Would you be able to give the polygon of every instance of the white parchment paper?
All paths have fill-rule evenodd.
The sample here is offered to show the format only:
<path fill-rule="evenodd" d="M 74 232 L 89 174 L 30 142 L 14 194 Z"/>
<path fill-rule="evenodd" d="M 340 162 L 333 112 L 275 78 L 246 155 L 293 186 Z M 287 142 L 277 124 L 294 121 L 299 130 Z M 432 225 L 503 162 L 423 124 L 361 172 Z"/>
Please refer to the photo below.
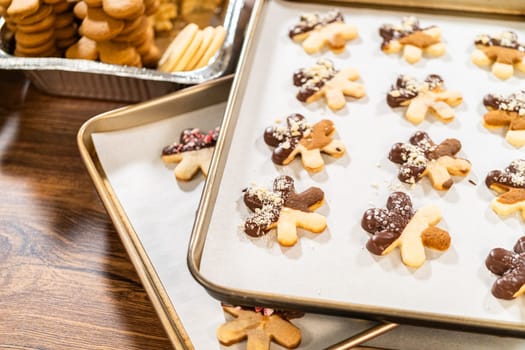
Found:
<path fill-rule="evenodd" d="M 197 350 L 228 349 L 245 349 L 245 343 L 229 347 L 220 346 L 215 336 L 215 330 L 225 319 L 219 302 L 211 298 L 199 284 L 193 280 L 186 266 L 187 246 L 203 184 L 202 174 L 189 183 L 176 182 L 172 170 L 164 165 L 160 158 L 160 151 L 164 146 L 177 140 L 182 130 L 189 127 L 198 127 L 206 131 L 217 126 L 226 106 L 221 104 L 139 127 L 112 132 L 94 134 L 93 139 L 98 156 L 112 188 L 139 238 L 193 344 Z M 424 341 L 426 349 L 493 349 L 497 348 L 520 349 L 524 344 L 518 340 L 418 328 L 404 326 L 375 340 L 371 344 L 384 347 L 408 349 L 420 349 Z M 318 350 L 344 339 L 373 325 L 372 322 L 310 314 L 292 321 L 302 330 L 302 341 L 300 349 Z M 271 349 L 283 349 L 273 343 Z"/>
<path fill-rule="evenodd" d="M 523 157 L 523 150 L 512 147 L 504 140 L 502 131 L 489 131 L 480 124 L 485 110 L 482 103 L 483 96 L 490 92 L 508 94 L 524 87 L 524 74 L 502 81 L 469 62 L 474 40 L 479 33 L 498 33 L 504 30 L 513 30 L 525 41 L 524 23 L 470 17 L 418 14 L 422 26 L 439 25 L 448 53 L 442 58 L 425 58 L 415 65 L 408 64 L 398 55 L 387 55 L 381 51 L 378 29 L 383 23 L 400 23 L 402 17 L 413 13 L 345 7 L 343 11 L 347 22 L 355 24 L 360 32 L 359 38 L 348 45 L 345 53 L 338 55 L 328 52 L 310 56 L 288 38 L 288 30 L 304 12 L 327 12 L 331 7 L 320 5 L 272 0 L 266 4 L 254 41 L 254 59 L 249 63 L 247 87 L 240 94 L 240 115 L 210 223 L 201 265 L 202 275 L 212 282 L 230 288 L 295 297 L 378 307 L 400 313 L 411 311 L 434 316 L 466 318 L 491 323 L 507 322 L 520 326 L 525 319 L 525 298 L 505 302 L 494 298 L 489 291 L 496 277 L 485 268 L 484 261 L 489 251 L 497 246 L 511 249 L 523 232 L 524 223 L 517 215 L 501 218 L 490 209 L 490 201 L 496 196 L 483 183 L 488 170 L 505 168 L 512 160 Z M 361 215 L 368 207 L 384 207 L 389 193 L 401 187 L 411 195 L 415 209 L 432 202 L 442 209 L 443 219 L 439 226 L 448 230 L 452 238 L 452 247 L 442 254 L 427 250 L 428 261 L 420 269 L 411 269 L 402 264 L 397 249 L 383 257 L 374 256 L 364 248 L 369 236 L 360 226 Z M 241 190 L 253 183 L 271 188 L 273 179 L 281 173 L 295 177 L 297 190 L 301 191 L 310 186 L 320 186 L 325 192 L 326 202 L 317 212 L 327 216 L 328 229 L 318 235 L 303 232 L 298 243 L 290 248 L 284 248 L 265 239 L 250 239 L 238 229 L 249 212 L 243 203 Z M 263 132 L 277 118 L 283 120 L 291 113 L 302 113 L 313 123 L 323 118 L 334 120 L 340 138 L 347 144 L 347 155 L 336 160 L 325 157 L 327 165 L 322 173 L 308 174 L 296 160 L 289 166 L 281 167 L 271 164 L 271 148 L 264 143 Z M 401 185 L 397 178 L 398 166 L 386 159 L 390 148 L 395 142 L 406 142 L 416 130 L 424 130 L 438 143 L 449 137 L 457 138 L 464 144 L 460 155 L 472 161 L 472 171 L 467 178 L 461 179 L 447 192 L 434 191 L 426 178 L 413 188 Z M 386 103 L 386 94 L 399 74 L 409 74 L 422 79 L 433 73 L 443 76 L 447 89 L 461 91 L 464 103 L 456 108 L 456 120 L 446 125 L 431 116 L 417 127 L 405 120 L 403 108 L 393 110 Z M 344 110 L 334 113 L 321 102 L 305 106 L 295 98 L 297 90 L 292 83 L 293 72 L 300 68 L 311 67 L 320 56 L 333 59 L 336 68 L 357 67 L 367 90 L 367 98 L 348 102 Z"/>

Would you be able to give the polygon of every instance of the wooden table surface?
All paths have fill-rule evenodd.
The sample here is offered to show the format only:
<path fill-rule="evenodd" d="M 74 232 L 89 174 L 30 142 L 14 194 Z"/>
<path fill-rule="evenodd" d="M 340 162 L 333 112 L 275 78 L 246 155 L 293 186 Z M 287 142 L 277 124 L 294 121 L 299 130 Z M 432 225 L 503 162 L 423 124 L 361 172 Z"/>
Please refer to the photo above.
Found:
<path fill-rule="evenodd" d="M 80 350 L 129 349 L 171 349 L 170 343 L 108 216 L 82 163 L 76 143 L 76 134 L 82 123 L 94 115 L 121 106 L 121 103 L 47 96 L 35 89 L 19 73 L 0 70 L 0 317 L 0 349 Z"/>

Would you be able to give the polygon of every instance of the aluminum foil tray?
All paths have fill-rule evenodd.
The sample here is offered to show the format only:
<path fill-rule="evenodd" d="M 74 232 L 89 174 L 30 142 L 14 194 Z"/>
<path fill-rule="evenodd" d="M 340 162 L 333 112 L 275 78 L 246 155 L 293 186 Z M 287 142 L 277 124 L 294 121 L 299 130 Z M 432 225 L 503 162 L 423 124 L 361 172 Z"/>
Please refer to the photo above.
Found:
<path fill-rule="evenodd" d="M 151 69 L 122 66 L 93 61 L 61 58 L 34 58 L 16 57 L 6 52 L 7 43 L 2 43 L 0 50 L 0 69 L 24 71 L 29 80 L 39 89 L 53 95 L 133 102 L 140 101 L 163 95 L 186 86 L 200 83 L 220 77 L 232 71 L 235 65 L 236 52 L 241 43 L 244 29 L 240 18 L 250 10 L 243 0 L 231 0 L 226 2 L 221 12 L 213 20 L 215 25 L 222 24 L 227 33 L 223 46 L 207 66 L 193 71 L 168 73 Z M 0 17 L 0 30 L 4 30 L 5 20 Z"/>

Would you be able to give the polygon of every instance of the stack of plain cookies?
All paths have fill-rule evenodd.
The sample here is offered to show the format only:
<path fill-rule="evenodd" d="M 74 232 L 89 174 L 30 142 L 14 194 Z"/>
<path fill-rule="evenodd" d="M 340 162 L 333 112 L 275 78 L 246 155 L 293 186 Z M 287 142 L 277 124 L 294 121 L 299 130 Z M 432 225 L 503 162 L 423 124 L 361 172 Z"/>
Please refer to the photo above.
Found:
<path fill-rule="evenodd" d="M 82 0 L 75 5 L 74 10 L 75 16 L 82 20 L 79 30 L 81 37 L 79 41 L 68 49 L 66 53 L 66 58 L 74 58 L 96 60 L 106 63 L 139 67 L 155 67 L 160 56 L 160 52 L 154 41 L 154 30 L 148 17 L 157 11 L 160 0 Z"/>
<path fill-rule="evenodd" d="M 201 30 L 195 23 L 190 23 L 184 27 L 171 43 L 162 56 L 158 64 L 158 69 L 165 72 L 186 71 L 194 70 L 204 67 L 221 47 L 226 37 L 226 30 L 221 26 L 214 27 L 209 26 Z"/>
<path fill-rule="evenodd" d="M 8 28 L 14 32 L 16 43 L 14 53 L 16 56 L 35 57 L 39 57 L 62 56 L 65 50 L 78 39 L 77 32 L 77 25 L 71 12 L 71 3 L 66 0 L 0 0 L 0 12 L 5 18 Z"/>

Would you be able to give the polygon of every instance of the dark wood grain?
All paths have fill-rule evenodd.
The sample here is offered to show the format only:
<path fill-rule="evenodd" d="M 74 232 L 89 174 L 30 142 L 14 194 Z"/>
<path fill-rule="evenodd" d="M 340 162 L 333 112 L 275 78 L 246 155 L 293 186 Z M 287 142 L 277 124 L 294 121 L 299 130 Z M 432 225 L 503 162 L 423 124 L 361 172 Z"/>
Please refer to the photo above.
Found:
<path fill-rule="evenodd" d="M 161 324 L 101 203 L 80 158 L 76 143 L 76 133 L 83 122 L 93 115 L 118 107 L 119 103 L 46 96 L 28 85 L 22 74 L 0 70 L 0 349 L 38 349 L 42 350 L 79 349 L 171 349 Z"/>

